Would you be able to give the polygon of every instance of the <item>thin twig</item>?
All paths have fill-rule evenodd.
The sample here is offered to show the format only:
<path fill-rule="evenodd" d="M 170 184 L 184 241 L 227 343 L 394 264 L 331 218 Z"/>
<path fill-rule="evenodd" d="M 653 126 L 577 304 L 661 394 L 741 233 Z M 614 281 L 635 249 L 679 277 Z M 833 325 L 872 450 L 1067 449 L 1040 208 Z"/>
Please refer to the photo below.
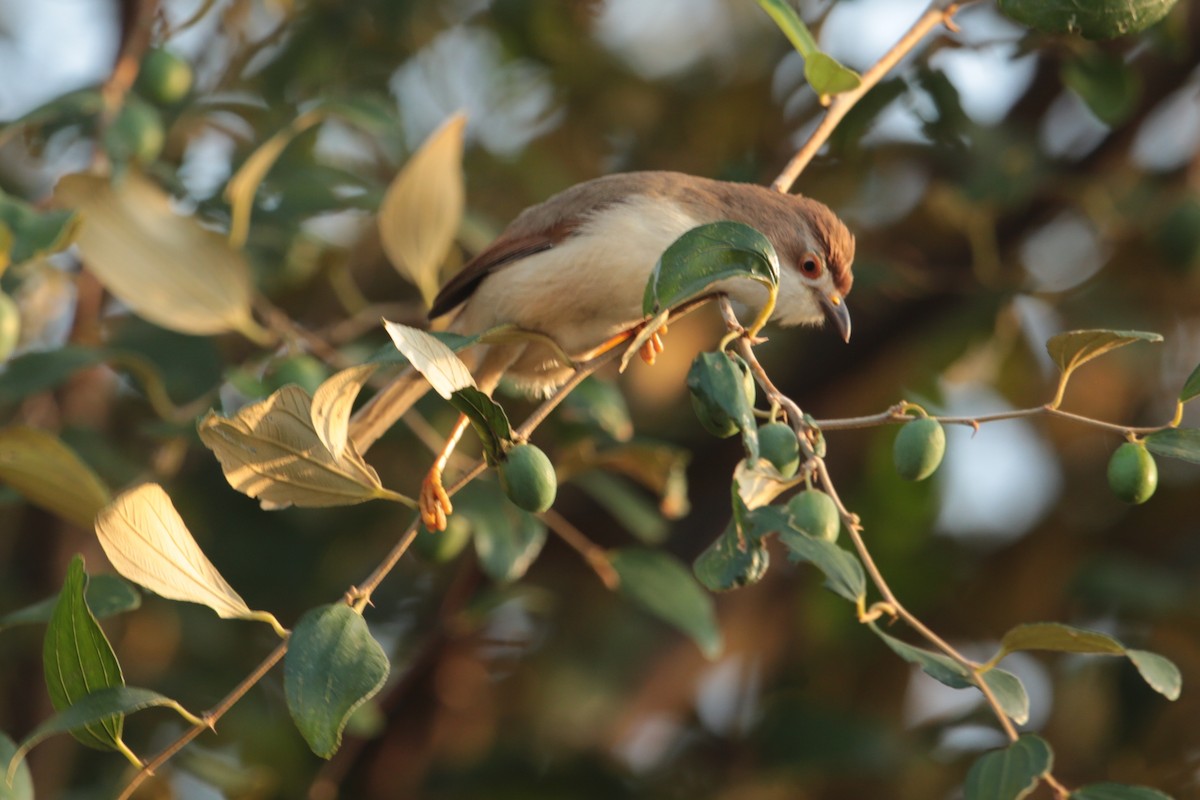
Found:
<path fill-rule="evenodd" d="M 949 23 L 962 3 L 935 0 L 896 44 L 875 64 L 862 75 L 860 85 L 852 90 L 836 95 L 815 130 L 792 158 L 772 184 L 772 188 L 780 192 L 788 192 L 800 174 L 832 134 L 840 122 L 865 94 L 872 88 L 905 56 L 937 26 Z"/>

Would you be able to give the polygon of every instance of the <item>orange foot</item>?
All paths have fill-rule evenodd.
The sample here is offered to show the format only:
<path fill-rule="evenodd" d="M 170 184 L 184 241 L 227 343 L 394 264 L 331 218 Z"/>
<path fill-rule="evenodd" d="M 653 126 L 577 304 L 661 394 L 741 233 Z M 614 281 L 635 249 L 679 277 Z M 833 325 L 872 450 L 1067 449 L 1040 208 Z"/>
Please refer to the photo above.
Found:
<path fill-rule="evenodd" d="M 437 532 L 446 530 L 447 525 L 447 517 L 454 510 L 449 497 L 443 486 L 441 469 L 435 466 L 428 472 L 423 480 L 418 500 L 420 514 L 422 521 L 428 530 Z"/>
<path fill-rule="evenodd" d="M 648 365 L 653 365 L 658 355 L 664 351 L 665 347 L 662 338 L 667 332 L 667 326 L 663 325 L 640 347 L 639 354 L 643 361 Z"/>

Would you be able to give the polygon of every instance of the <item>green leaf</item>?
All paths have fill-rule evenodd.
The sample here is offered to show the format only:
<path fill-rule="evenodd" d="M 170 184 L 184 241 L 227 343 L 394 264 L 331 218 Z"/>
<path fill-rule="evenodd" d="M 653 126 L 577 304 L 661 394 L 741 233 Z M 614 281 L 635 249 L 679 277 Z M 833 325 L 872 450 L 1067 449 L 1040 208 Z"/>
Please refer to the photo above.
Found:
<path fill-rule="evenodd" d="M 330 758 L 340 746 L 343 729 L 352 712 L 382 689 L 389 672 L 389 662 L 383 650 L 370 633 L 363 617 L 345 604 L 337 603 L 312 609 L 301 618 L 291 635 L 284 665 L 284 686 L 289 710 L 299 730 L 314 753 L 323 758 Z"/>
<path fill-rule="evenodd" d="M 1064 65 L 1061 73 L 1063 82 L 1080 97 L 1096 117 L 1109 126 L 1115 126 L 1126 120 L 1136 110 L 1141 92 L 1140 75 L 1119 56 L 1096 48 L 1081 54 Z"/>
<path fill-rule="evenodd" d="M 450 404 L 466 416 L 482 442 L 490 464 L 498 463 L 502 459 L 505 448 L 512 443 L 512 433 L 510 423 L 503 408 L 490 397 L 472 385 L 453 391 L 449 399 Z"/>
<path fill-rule="evenodd" d="M 677 519 L 687 514 L 689 510 L 687 491 L 687 467 L 692 455 L 688 449 L 669 443 L 641 438 L 596 449 L 591 441 L 566 450 L 556 464 L 564 481 L 572 479 L 581 471 L 595 468 L 608 470 L 624 475 L 659 495 L 659 522 L 665 524 L 661 518 Z"/>
<path fill-rule="evenodd" d="M 1063 374 L 1067 375 L 1083 364 L 1112 350 L 1138 341 L 1161 342 L 1163 337 L 1158 333 L 1138 331 L 1121 331 L 1097 329 L 1072 331 L 1053 336 L 1047 343 L 1047 349 L 1051 358 Z"/>
<path fill-rule="evenodd" d="M 201 719 L 190 713 L 175 700 L 148 689 L 123 686 L 115 686 L 98 690 L 75 701 L 71 706 L 45 721 L 23 740 L 8 768 L 9 778 L 13 775 L 25 753 L 51 735 L 87 728 L 93 728 L 115 718 L 119 718 L 150 707 L 163 706 L 173 709 L 190 724 L 200 726 L 205 724 Z"/>
<path fill-rule="evenodd" d="M 49 696 L 56 711 L 63 711 L 96 690 L 124 686 L 124 680 L 115 653 L 84 600 L 87 581 L 83 558 L 77 554 L 70 563 L 65 581 L 52 615 L 44 640 L 43 651 L 43 669 Z M 71 731 L 73 736 L 87 746 L 105 750 L 118 748 L 123 725 L 122 716 L 114 716 L 90 724 L 84 728 Z"/>
<path fill-rule="evenodd" d="M 956 689 L 968 688 L 974 685 L 969 673 L 962 665 L 945 655 L 910 645 L 884 632 L 873 623 L 870 623 L 871 629 L 901 658 L 920 667 L 928 675 L 943 684 Z"/>
<path fill-rule="evenodd" d="M 141 603 L 141 595 L 133 586 L 115 574 L 103 573 L 90 577 L 85 592 L 86 602 L 94 617 L 101 619 L 138 608 Z M 14 625 L 46 623 L 50 621 L 59 598 L 57 595 L 34 604 L 12 612 L 0 617 L 0 629 Z"/>
<path fill-rule="evenodd" d="M 610 551 L 610 562 L 620 579 L 621 592 L 647 610 L 692 638 L 707 658 L 715 658 L 722 650 L 722 637 L 717 623 L 713 601 L 682 564 L 663 552 L 639 548 L 628 548 Z"/>
<path fill-rule="evenodd" d="M 1013 674 L 1001 669 L 992 669 L 982 675 L 983 679 L 991 691 L 997 702 L 1004 711 L 1015 723 L 1022 725 L 1028 722 L 1030 705 L 1028 695 L 1021 681 Z"/>
<path fill-rule="evenodd" d="M 621 478 L 595 470 L 572 477 L 571 482 L 581 489 L 642 543 L 651 545 L 662 544 L 670 533 L 670 526 L 658 508 L 640 491 Z"/>
<path fill-rule="evenodd" d="M 690 229 L 669 246 L 656 263 L 645 289 L 643 301 L 643 313 L 648 317 L 714 290 L 714 285 L 720 281 L 739 278 L 754 280 L 770 288 L 778 287 L 780 271 L 779 261 L 771 242 L 762 234 L 748 225 L 730 221 L 720 221 Z"/>
<path fill-rule="evenodd" d="M 754 417 L 753 407 L 755 387 L 748 365 L 739 355 L 722 351 L 700 353 L 695 358 L 687 376 L 687 385 L 692 397 L 694 409 L 707 429 L 716 435 L 732 436 L 734 426 L 742 432 L 746 453 L 752 464 L 758 460 L 757 424 Z"/>
<path fill-rule="evenodd" d="M 496 481 L 477 480 L 468 485 L 455 499 L 457 510 L 471 521 L 475 548 L 481 566 L 486 574 L 499 583 L 508 583 L 523 577 L 544 547 L 547 534 L 545 526 L 537 517 L 509 502 Z"/>
<path fill-rule="evenodd" d="M 1162 656 L 1152 652 L 1134 649 L 1127 649 L 1126 655 L 1138 670 L 1142 677 L 1150 687 L 1172 701 L 1178 699 L 1181 691 L 1181 673 L 1174 663 Z"/>
<path fill-rule="evenodd" d="M 1102 633 L 1080 629 L 1059 623 L 1040 622 L 1019 625 L 1006 632 L 1001 642 L 1001 657 L 1015 651 L 1024 650 L 1047 650 L 1063 652 L 1122 655 L 1126 652 L 1124 646 L 1114 638 Z"/>
<path fill-rule="evenodd" d="M 16 768 L 12 775 L 11 780 L 5 780 L 3 775 L 0 775 L 0 800 L 34 800 L 33 782 L 28 766 L 23 759 L 16 762 Z M 18 752 L 15 742 L 5 734 L 0 731 L 0 767 L 6 767 L 12 763 Z"/>
<path fill-rule="evenodd" d="M 722 534 L 699 555 L 693 564 L 693 571 L 700 583 L 712 591 L 726 591 L 757 583 L 765 573 L 769 565 L 769 553 L 760 540 L 739 534 L 736 526 L 731 522 Z"/>
<path fill-rule="evenodd" d="M 1146 436 L 1144 441 L 1148 449 L 1154 454 L 1183 460 L 1195 463 L 1200 463 L 1200 429 L 1190 428 L 1169 428 Z"/>
<path fill-rule="evenodd" d="M 1070 793 L 1070 800 L 1173 800 L 1170 796 L 1154 789 L 1141 786 L 1133 786 L 1110 782 L 1104 782 L 1082 787 Z"/>
<path fill-rule="evenodd" d="M 103 351 L 79 346 L 68 346 L 55 350 L 30 352 L 17 357 L 8 362 L 4 371 L 0 376 L 0 404 L 8 405 L 19 402 L 29 396 L 55 388 L 81 369 L 105 362 L 106 355 Z"/>
<path fill-rule="evenodd" d="M 806 59 L 812 54 L 818 51 L 817 43 L 809 30 L 797 13 L 786 0 L 758 0 L 760 5 L 787 37 L 797 51 Z"/>
<path fill-rule="evenodd" d="M 1021 23 L 1044 33 L 1074 33 L 1093 40 L 1104 40 L 1142 31 L 1162 19 L 1175 4 L 1177 0 L 1089 0 L 1085 3 L 1078 0 L 999 0 L 998 6 L 1002 13 Z"/>
<path fill-rule="evenodd" d="M 1197 365 L 1186 381 L 1179 397 L 1180 402 L 1187 402 L 1199 396 L 1200 396 L 1200 365 Z"/>
<path fill-rule="evenodd" d="M 24 201 L 10 196 L 0 190 L 0 225 L 7 228 L 12 237 L 9 253 L 9 264 L 19 264 L 63 250 L 71 244 L 78 231 L 78 218 L 73 211 L 39 211 Z"/>
<path fill-rule="evenodd" d="M 1044 776 L 1050 773 L 1053 762 L 1053 754 L 1048 743 L 1034 734 L 1022 734 L 1019 739 L 1004 749 L 990 752 L 976 761 L 969 771 L 964 789 L 965 800 L 1019 800 L 1030 795 Z"/>
<path fill-rule="evenodd" d="M 610 439 L 619 442 L 627 442 L 633 436 L 633 424 L 624 394 L 615 382 L 590 376 L 575 387 L 561 402 L 557 415 L 560 422 L 589 434 L 597 432 Z"/>
<path fill-rule="evenodd" d="M 856 72 L 844 66 L 824 52 L 816 52 L 805 59 L 805 77 L 810 86 L 823 100 L 829 96 L 856 89 L 861 83 L 861 76 Z"/>
<path fill-rule="evenodd" d="M 853 603 L 866 596 L 866 581 L 862 566 L 856 556 L 833 543 L 812 537 L 794 528 L 780 532 L 779 539 L 788 548 L 791 561 L 807 561 L 817 567 L 826 577 L 825 585 L 834 592 Z M 757 509 L 753 514 L 758 515 L 763 509 Z"/>

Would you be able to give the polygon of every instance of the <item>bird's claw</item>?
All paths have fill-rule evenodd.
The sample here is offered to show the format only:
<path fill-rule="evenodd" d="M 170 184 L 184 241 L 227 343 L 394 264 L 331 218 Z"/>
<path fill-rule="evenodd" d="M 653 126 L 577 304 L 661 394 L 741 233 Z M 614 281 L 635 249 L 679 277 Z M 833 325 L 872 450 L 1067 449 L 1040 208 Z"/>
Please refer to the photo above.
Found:
<path fill-rule="evenodd" d="M 648 365 L 653 365 L 658 355 L 664 351 L 665 347 L 662 337 L 667 333 L 667 326 L 663 325 L 640 347 L 639 354 L 643 361 Z"/>
<path fill-rule="evenodd" d="M 428 530 L 438 532 L 446 530 L 448 515 L 452 513 L 453 507 L 448 494 L 445 490 L 442 481 L 441 470 L 435 467 L 428 472 L 422 482 L 418 503 L 421 519 Z"/>

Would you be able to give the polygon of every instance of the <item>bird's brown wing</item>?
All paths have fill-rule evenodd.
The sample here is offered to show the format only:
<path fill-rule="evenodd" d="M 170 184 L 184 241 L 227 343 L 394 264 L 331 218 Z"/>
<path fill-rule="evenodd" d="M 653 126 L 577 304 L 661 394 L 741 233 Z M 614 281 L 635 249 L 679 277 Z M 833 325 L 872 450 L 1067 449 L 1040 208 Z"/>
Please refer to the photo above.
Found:
<path fill-rule="evenodd" d="M 508 264 L 550 249 L 571 235 L 577 225 L 561 223 L 547 230 L 534 234 L 516 237 L 501 235 L 494 243 L 471 259 L 464 267 L 443 286 L 433 303 L 428 315 L 430 319 L 434 319 L 450 311 L 468 299 L 487 276 Z"/>

